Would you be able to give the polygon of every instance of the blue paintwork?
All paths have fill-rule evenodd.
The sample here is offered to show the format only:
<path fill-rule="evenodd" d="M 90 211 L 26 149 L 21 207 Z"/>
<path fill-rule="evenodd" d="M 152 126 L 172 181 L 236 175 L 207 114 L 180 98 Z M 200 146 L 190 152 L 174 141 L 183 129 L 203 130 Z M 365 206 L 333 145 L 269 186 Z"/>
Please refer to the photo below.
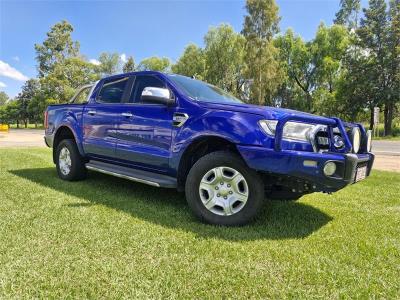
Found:
<path fill-rule="evenodd" d="M 173 176 L 177 176 L 181 159 L 189 145 L 204 137 L 219 137 L 235 145 L 249 167 L 264 172 L 301 177 L 317 184 L 320 190 L 338 190 L 350 182 L 342 180 L 326 178 L 322 173 L 323 164 L 330 159 L 345 164 L 345 154 L 351 152 L 352 145 L 345 131 L 345 126 L 359 126 L 363 136 L 366 136 L 365 129 L 359 124 L 347 124 L 336 118 L 327 118 L 293 110 L 244 104 L 225 104 L 195 101 L 188 97 L 163 74 L 158 72 L 136 72 L 127 74 L 131 76 L 148 74 L 159 77 L 171 89 L 176 98 L 176 105 L 170 107 L 154 104 L 134 104 L 130 103 L 112 104 L 104 104 L 96 103 L 96 95 L 102 83 L 102 79 L 96 86 L 87 105 L 69 104 L 48 106 L 49 125 L 46 131 L 45 141 L 51 148 L 56 131 L 65 125 L 73 131 L 80 153 L 89 158 L 101 159 L 137 168 L 144 169 Z M 328 125 L 328 136 L 332 136 L 332 128 L 337 127 L 344 137 L 346 147 L 342 150 L 337 150 L 330 144 L 330 153 L 315 153 L 309 143 L 282 139 L 283 126 L 289 121 L 296 121 Z M 257 122 L 264 119 L 278 120 L 275 137 L 267 136 L 260 128 Z M 187 113 L 191 118 L 180 128 L 173 126 L 172 120 L 174 112 Z M 317 167 L 304 167 L 302 162 L 306 159 L 317 161 Z M 362 159 L 369 155 L 364 147 L 359 155 Z M 121 113 L 133 113 L 133 118 L 122 117 Z M 88 113 L 89 110 L 96 110 L 96 115 L 91 117 Z M 124 74 L 111 77 L 128 76 Z M 367 160 L 373 160 L 372 154 Z"/>
<path fill-rule="evenodd" d="M 118 106 L 92 102 L 85 105 L 83 112 L 83 119 L 82 123 L 83 133 L 81 138 L 85 155 L 93 156 L 115 158 L 115 148 L 117 141 L 116 132 L 117 134 L 117 121 L 120 116 L 120 109 Z M 90 115 L 89 111 L 95 111 L 96 115 Z"/>
<path fill-rule="evenodd" d="M 172 110 L 163 105 L 153 104 L 127 104 L 120 106 L 120 111 L 133 114 L 132 117 L 119 116 L 119 123 L 117 127 L 117 137 L 116 156 L 120 161 L 144 168 L 157 170 L 161 172 L 166 172 L 169 168 L 170 149 L 172 142 Z"/>

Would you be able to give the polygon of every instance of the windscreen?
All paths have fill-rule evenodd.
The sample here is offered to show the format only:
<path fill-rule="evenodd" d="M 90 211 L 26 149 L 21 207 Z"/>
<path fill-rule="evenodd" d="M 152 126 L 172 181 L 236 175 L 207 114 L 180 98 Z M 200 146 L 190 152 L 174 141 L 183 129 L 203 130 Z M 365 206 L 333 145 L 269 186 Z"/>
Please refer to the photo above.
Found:
<path fill-rule="evenodd" d="M 217 87 L 199 80 L 193 79 L 185 76 L 172 74 L 167 77 L 172 81 L 188 96 L 194 100 L 199 101 L 222 103 L 242 103 L 242 101 L 233 96 L 221 89 Z"/>

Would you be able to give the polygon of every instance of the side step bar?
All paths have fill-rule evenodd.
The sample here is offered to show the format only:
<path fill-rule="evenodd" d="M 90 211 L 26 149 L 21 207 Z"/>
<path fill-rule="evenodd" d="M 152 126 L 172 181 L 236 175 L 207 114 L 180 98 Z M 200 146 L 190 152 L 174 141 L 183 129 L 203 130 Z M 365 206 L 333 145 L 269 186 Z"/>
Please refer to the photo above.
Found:
<path fill-rule="evenodd" d="M 150 172 L 141 170 L 134 169 L 122 166 L 106 163 L 98 161 L 91 161 L 85 165 L 87 169 L 114 176 L 149 185 L 158 187 L 173 188 L 177 188 L 177 182 L 176 178 L 165 175 Z"/>

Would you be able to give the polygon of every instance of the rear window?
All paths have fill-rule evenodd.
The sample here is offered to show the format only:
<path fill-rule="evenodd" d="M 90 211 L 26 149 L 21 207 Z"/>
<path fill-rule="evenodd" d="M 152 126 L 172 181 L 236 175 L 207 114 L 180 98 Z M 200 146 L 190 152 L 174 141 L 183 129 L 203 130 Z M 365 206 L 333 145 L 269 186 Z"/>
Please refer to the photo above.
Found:
<path fill-rule="evenodd" d="M 88 100 L 89 94 L 93 86 L 89 86 L 85 88 L 84 88 L 73 98 L 72 103 L 77 104 L 84 104 L 88 102 Z"/>
<path fill-rule="evenodd" d="M 120 103 L 122 100 L 123 95 L 128 82 L 129 77 L 124 77 L 122 78 L 105 80 L 101 89 L 96 99 L 98 102 L 107 103 Z"/>

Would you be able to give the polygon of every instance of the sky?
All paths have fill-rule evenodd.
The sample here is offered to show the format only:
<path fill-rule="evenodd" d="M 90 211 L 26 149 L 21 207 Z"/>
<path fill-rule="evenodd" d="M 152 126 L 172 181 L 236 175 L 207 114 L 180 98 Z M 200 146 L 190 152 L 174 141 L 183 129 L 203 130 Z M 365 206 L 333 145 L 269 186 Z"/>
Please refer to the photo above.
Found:
<path fill-rule="evenodd" d="M 192 42 L 200 46 L 203 46 L 203 38 L 210 26 L 215 26 L 222 23 L 230 23 L 238 33 L 242 28 L 245 11 L 245 1 L 235 0 L 196 0 L 104 1 L 60 1 L 56 0 L 38 1 L 0 0 L 0 91 L 4 91 L 11 97 L 17 96 L 25 80 L 36 77 L 37 73 L 34 44 L 43 42 L 50 27 L 61 20 L 68 20 L 74 26 L 73 39 L 80 41 L 81 53 L 89 60 L 97 59 L 101 52 L 119 52 L 123 58 L 132 55 L 137 63 L 144 58 L 157 55 L 169 57 L 172 61 L 176 61 L 182 53 L 186 45 Z M 291 28 L 307 40 L 312 39 L 320 22 L 330 25 L 339 7 L 339 0 L 277 0 L 281 15 L 280 27 L 281 31 Z"/>

